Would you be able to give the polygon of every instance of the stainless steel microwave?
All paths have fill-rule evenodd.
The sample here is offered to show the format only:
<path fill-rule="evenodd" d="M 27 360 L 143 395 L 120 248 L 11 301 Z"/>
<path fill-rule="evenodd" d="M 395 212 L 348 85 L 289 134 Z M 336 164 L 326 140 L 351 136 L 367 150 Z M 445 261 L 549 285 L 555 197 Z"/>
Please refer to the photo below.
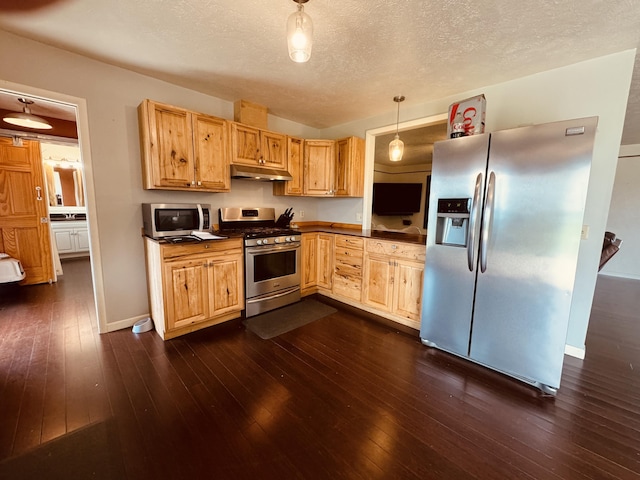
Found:
<path fill-rule="evenodd" d="M 144 203 L 142 206 L 144 235 L 154 238 L 161 238 L 165 237 L 190 235 L 195 230 L 209 230 L 211 227 L 211 205 L 207 204 L 156 204 Z"/>

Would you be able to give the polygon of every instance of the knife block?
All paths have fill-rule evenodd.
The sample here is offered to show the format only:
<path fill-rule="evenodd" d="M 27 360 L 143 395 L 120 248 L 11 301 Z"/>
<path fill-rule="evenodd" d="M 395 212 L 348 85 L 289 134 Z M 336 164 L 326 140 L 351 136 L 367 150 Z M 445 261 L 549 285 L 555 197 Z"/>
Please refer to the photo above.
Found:
<path fill-rule="evenodd" d="M 282 213 L 276 221 L 275 225 L 278 227 L 284 228 L 288 228 L 290 225 L 291 218 L 283 214 Z"/>

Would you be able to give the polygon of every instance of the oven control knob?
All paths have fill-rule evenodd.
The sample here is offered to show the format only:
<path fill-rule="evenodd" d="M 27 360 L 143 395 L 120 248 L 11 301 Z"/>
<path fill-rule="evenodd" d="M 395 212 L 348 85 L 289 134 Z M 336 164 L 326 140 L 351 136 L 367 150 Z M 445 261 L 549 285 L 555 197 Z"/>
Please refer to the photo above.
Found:
<path fill-rule="evenodd" d="M 266 238 L 262 240 L 262 244 L 266 244 L 265 245 L 269 243 L 269 240 Z M 260 242 L 259 240 L 258 242 Z"/>
<path fill-rule="evenodd" d="M 261 245 L 263 244 L 263 240 L 258 239 L 257 241 L 256 239 L 256 243 L 257 245 Z"/>
<path fill-rule="evenodd" d="M 281 241 L 281 239 L 279 238 L 275 238 L 274 242 L 276 243 L 280 243 Z"/>
<path fill-rule="evenodd" d="M 286 237 L 285 241 L 286 240 L 288 242 L 292 242 L 294 240 L 293 237 Z"/>

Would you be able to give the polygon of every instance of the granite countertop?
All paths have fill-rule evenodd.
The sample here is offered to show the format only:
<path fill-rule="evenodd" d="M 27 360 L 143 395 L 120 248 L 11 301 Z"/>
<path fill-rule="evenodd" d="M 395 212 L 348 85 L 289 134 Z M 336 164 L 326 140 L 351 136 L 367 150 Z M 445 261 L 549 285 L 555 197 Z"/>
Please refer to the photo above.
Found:
<path fill-rule="evenodd" d="M 294 229 L 303 233 L 312 233 L 317 232 L 338 234 L 356 236 L 366 238 L 371 238 L 417 244 L 426 245 L 426 235 L 418 234 L 412 234 L 399 232 L 376 230 L 361 230 L 329 225 L 297 225 Z"/>

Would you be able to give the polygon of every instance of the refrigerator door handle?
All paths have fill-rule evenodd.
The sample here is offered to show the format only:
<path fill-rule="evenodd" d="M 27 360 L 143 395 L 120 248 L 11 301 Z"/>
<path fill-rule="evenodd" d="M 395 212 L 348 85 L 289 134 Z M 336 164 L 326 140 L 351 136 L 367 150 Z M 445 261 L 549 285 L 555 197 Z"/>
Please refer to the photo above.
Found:
<path fill-rule="evenodd" d="M 468 228 L 467 241 L 467 258 L 469 271 L 474 271 L 475 250 L 474 246 L 475 242 L 478 216 L 480 212 L 479 205 L 483 176 L 480 172 L 477 177 L 471 209 L 470 216 L 470 223 Z"/>
<path fill-rule="evenodd" d="M 490 174 L 489 179 L 482 223 L 480 245 L 480 268 L 482 273 L 486 272 L 487 264 L 487 247 L 489 239 L 494 205 L 495 191 L 495 174 L 492 170 Z"/>

